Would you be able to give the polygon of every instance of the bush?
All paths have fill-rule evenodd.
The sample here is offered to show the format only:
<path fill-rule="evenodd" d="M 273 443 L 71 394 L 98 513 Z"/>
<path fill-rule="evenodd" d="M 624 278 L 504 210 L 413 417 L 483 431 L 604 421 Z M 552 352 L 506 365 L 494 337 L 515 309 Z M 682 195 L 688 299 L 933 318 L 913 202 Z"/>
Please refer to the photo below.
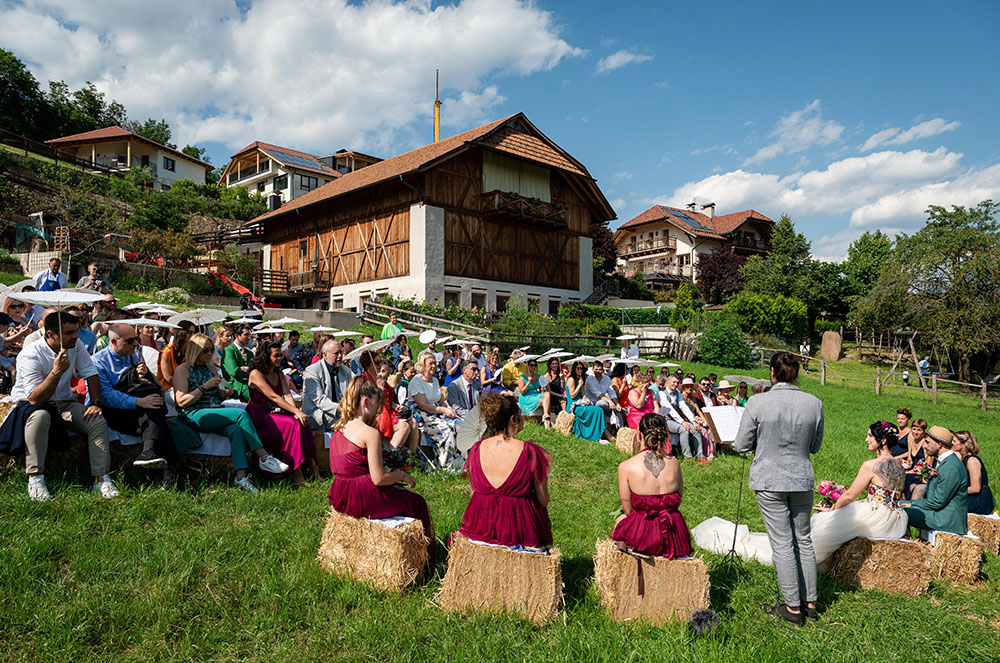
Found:
<path fill-rule="evenodd" d="M 155 302 L 175 305 L 188 305 L 190 302 L 190 294 L 182 288 L 178 287 L 172 287 L 155 292 Z"/>
<path fill-rule="evenodd" d="M 725 305 L 725 310 L 745 333 L 752 335 L 772 335 L 788 340 L 804 338 L 807 332 L 808 317 L 806 303 L 780 295 L 770 296 L 742 292 Z"/>
<path fill-rule="evenodd" d="M 697 360 L 703 363 L 732 368 L 742 369 L 749 368 L 753 365 L 751 347 L 746 336 L 737 325 L 722 319 L 716 319 L 700 337 L 697 355 Z"/>
<path fill-rule="evenodd" d="M 600 319 L 590 322 L 583 330 L 584 335 L 605 337 L 610 336 L 614 337 L 620 335 L 621 331 L 618 325 L 613 321 L 605 319 Z"/>

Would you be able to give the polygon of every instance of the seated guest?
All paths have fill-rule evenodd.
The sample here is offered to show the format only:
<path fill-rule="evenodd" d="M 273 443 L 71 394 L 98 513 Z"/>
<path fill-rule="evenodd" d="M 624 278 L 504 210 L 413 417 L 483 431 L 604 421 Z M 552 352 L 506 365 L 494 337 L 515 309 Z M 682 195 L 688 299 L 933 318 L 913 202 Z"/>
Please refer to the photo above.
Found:
<path fill-rule="evenodd" d="M 103 300 L 94 305 L 93 318 L 94 321 L 107 322 L 113 321 L 111 318 L 114 313 L 118 312 L 117 305 L 117 300 L 113 294 L 107 294 Z"/>
<path fill-rule="evenodd" d="M 359 357 L 351 360 L 350 365 L 352 372 L 356 375 L 361 375 L 364 370 L 364 367 L 361 362 Z M 366 345 L 373 342 L 373 336 L 369 334 L 362 335 L 359 347 Z M 348 339 L 344 342 L 350 342 L 352 348 L 349 350 L 345 348 L 345 355 L 349 354 L 354 348 L 354 344 L 353 339 Z"/>
<path fill-rule="evenodd" d="M 906 474 L 904 493 L 905 497 L 915 499 L 921 497 L 926 487 L 926 483 L 921 478 L 914 468 L 915 464 L 921 461 L 933 467 L 934 458 L 925 458 L 924 444 L 926 440 L 926 432 L 929 424 L 923 419 L 916 419 L 912 422 L 905 452 L 896 458 L 902 461 Z M 894 450 L 899 451 L 899 445 Z"/>
<path fill-rule="evenodd" d="M 217 366 L 222 366 L 226 348 L 231 345 L 234 339 L 234 335 L 232 329 L 226 325 L 220 325 L 214 341 L 216 349 L 214 360 Z"/>
<path fill-rule="evenodd" d="M 519 405 L 524 416 L 533 416 L 540 407 L 543 397 L 539 381 L 539 376 L 537 372 L 537 362 L 534 358 L 524 363 L 527 369 L 525 374 L 519 376 L 517 382 L 517 390 Z"/>
<path fill-rule="evenodd" d="M 409 383 L 413 376 L 417 374 L 414 362 L 408 360 L 401 363 L 398 375 L 398 379 L 394 387 L 396 396 L 396 402 L 404 404 L 408 396 L 408 391 Z"/>
<path fill-rule="evenodd" d="M 681 391 L 681 395 L 683 399 L 695 416 L 693 422 L 697 427 L 702 439 L 703 452 L 707 461 L 714 457 L 714 440 L 703 413 L 701 403 L 696 396 L 701 392 L 694 387 L 695 381 L 689 377 L 685 377 L 680 387 Z"/>
<path fill-rule="evenodd" d="M 411 451 L 416 452 L 420 441 L 420 431 L 416 422 L 407 408 L 396 401 L 394 391 L 387 383 L 386 378 L 391 364 L 371 352 L 365 351 L 359 359 L 364 369 L 361 375 L 365 380 L 375 383 L 383 392 L 382 404 L 383 409 L 375 422 L 384 440 L 388 441 L 391 449 L 400 449 L 405 443 Z"/>
<path fill-rule="evenodd" d="M 353 376 L 349 368 L 342 363 L 343 355 L 341 344 L 335 340 L 328 340 L 321 348 L 321 360 L 306 369 L 303 377 L 302 410 L 309 418 L 311 428 L 316 431 L 331 431 L 340 417 L 340 402 Z"/>
<path fill-rule="evenodd" d="M 732 391 L 736 388 L 736 385 L 732 384 L 724 378 L 715 388 L 718 405 L 731 406 L 736 406 L 738 403 L 736 397 L 732 395 Z"/>
<path fill-rule="evenodd" d="M 22 345 L 25 348 L 44 338 L 46 334 L 46 330 L 44 326 L 45 321 L 49 315 L 58 312 L 52 308 L 42 309 L 42 310 L 38 318 L 38 325 L 36 329 L 24 337 Z"/>
<path fill-rule="evenodd" d="M 552 428 L 552 413 L 558 413 L 564 409 L 566 400 L 566 388 L 559 358 L 552 358 L 547 361 L 546 373 L 540 378 L 539 383 L 543 391 L 542 407 L 543 411 L 543 422 L 546 428 Z"/>
<path fill-rule="evenodd" d="M 191 321 L 183 320 L 178 323 L 179 328 L 174 330 L 172 341 L 160 352 L 160 358 L 158 375 L 162 388 L 166 391 L 172 388 L 173 375 L 179 365 L 185 361 L 185 346 L 189 336 L 195 333 L 195 326 Z"/>
<path fill-rule="evenodd" d="M 16 380 L 10 396 L 19 404 L 8 415 L 0 432 L 0 450 L 9 455 L 24 453 L 26 472 L 29 476 L 28 491 L 31 500 L 45 501 L 52 499 L 44 479 L 45 460 L 51 442 L 68 447 L 65 427 L 86 438 L 92 474 L 95 478 L 94 489 L 104 498 L 116 498 L 119 493 L 109 474 L 111 461 L 106 422 L 101 413 L 101 386 L 97 371 L 84 347 L 77 340 L 77 318 L 65 312 L 55 312 L 45 317 L 43 338 L 36 343 L 25 346 L 16 359 Z M 92 401 L 86 408 L 74 397 L 69 382 L 74 373 L 85 381 Z"/>
<path fill-rule="evenodd" d="M 102 411 L 109 427 L 123 434 L 141 437 L 143 450 L 133 462 L 134 466 L 146 469 L 164 468 L 163 483 L 166 488 L 172 487 L 175 476 L 174 471 L 179 459 L 167 421 L 167 412 L 162 388 L 150 371 L 137 347 L 138 336 L 133 326 L 114 322 L 109 330 L 110 346 L 93 355 L 93 363 L 97 371 L 101 386 L 101 397 L 104 403 Z"/>
<path fill-rule="evenodd" d="M 355 350 L 357 345 L 354 339 L 346 338 L 341 342 L 342 352 L 345 357 Z M 360 375 L 360 364 L 358 364 L 359 371 L 355 372 L 355 360 L 352 360 L 346 364 L 354 375 Z"/>
<path fill-rule="evenodd" d="M 375 384 L 360 377 L 354 377 L 349 384 L 342 401 L 341 416 L 330 444 L 330 468 L 334 478 L 328 495 L 329 503 L 334 510 L 352 517 L 375 519 L 403 516 L 419 519 L 422 523 L 428 540 L 432 567 L 435 538 L 426 502 L 421 496 L 397 485 L 406 484 L 411 488 L 415 487 L 415 480 L 408 474 L 400 470 L 386 472 L 383 464 L 381 435 L 374 422 L 382 408 L 382 392 Z"/>
<path fill-rule="evenodd" d="M 390 351 L 392 359 L 392 365 L 394 370 L 398 367 L 401 361 L 413 361 L 412 353 L 408 345 L 408 338 L 404 333 L 396 337 L 394 342 L 390 347 Z"/>
<path fill-rule="evenodd" d="M 442 404 L 443 398 L 440 386 L 434 374 L 438 365 L 433 354 L 424 352 L 419 355 L 416 363 L 417 373 L 411 380 L 409 386 L 409 398 L 414 404 L 413 415 L 421 434 L 427 445 L 434 447 L 436 460 L 439 468 L 456 470 L 461 467 L 461 455 L 456 445 L 456 428 L 461 422 L 455 409 L 446 404 Z"/>
<path fill-rule="evenodd" d="M 703 464 L 709 462 L 704 458 L 703 447 L 703 442 L 700 429 L 694 421 L 695 415 L 681 395 L 678 386 L 678 377 L 672 373 L 667 379 L 664 385 L 664 389 L 658 396 L 659 414 L 665 418 L 667 429 L 671 435 L 677 435 L 680 449 L 686 459 L 694 459 Z"/>
<path fill-rule="evenodd" d="M 514 349 L 508 360 L 504 365 L 501 371 L 501 384 L 504 389 L 513 392 L 518 387 L 518 378 L 525 373 L 525 367 L 523 363 L 518 363 L 518 359 L 524 355 L 524 352 L 519 349 Z"/>
<path fill-rule="evenodd" d="M 899 408 L 896 414 L 896 422 L 899 429 L 899 440 L 897 444 L 892 450 L 892 455 L 898 458 L 904 456 L 908 450 L 908 446 L 910 430 L 910 423 L 913 417 L 911 411 L 907 408 Z"/>
<path fill-rule="evenodd" d="M 628 427 L 637 430 L 641 419 L 647 414 L 656 413 L 656 401 L 649 387 L 649 373 L 644 371 L 638 374 L 636 384 L 628 391 L 627 398 L 628 407 L 627 420 Z"/>
<path fill-rule="evenodd" d="M 249 371 L 247 367 L 253 357 L 249 347 L 252 335 L 251 328 L 247 325 L 243 325 L 237 328 L 233 342 L 225 349 L 221 368 L 223 377 L 233 390 L 235 397 L 244 402 L 248 401 L 250 397 L 248 383 Z"/>
<path fill-rule="evenodd" d="M 273 474 L 282 474 L 290 469 L 287 465 L 265 451 L 250 416 L 244 409 L 223 407 L 222 402 L 232 394 L 232 390 L 224 383 L 214 362 L 214 347 L 210 338 L 203 334 L 195 334 L 186 340 L 184 362 L 178 366 L 174 374 L 174 397 L 181 415 L 179 419 L 196 433 L 217 432 L 230 440 L 233 465 L 236 476 L 235 485 L 244 490 L 254 493 L 259 492 L 248 474 L 247 452 L 252 451 L 258 456 L 260 469 Z M 174 435 L 179 451 L 184 453 L 201 445 L 201 438 L 192 440 L 179 437 L 176 425 Z"/>
<path fill-rule="evenodd" d="M 97 342 L 97 335 L 89 329 L 89 310 L 86 304 L 81 304 L 76 306 L 67 308 L 66 311 L 76 317 L 79 323 L 77 333 L 79 341 L 87 348 L 87 352 L 93 356 Z"/>
<path fill-rule="evenodd" d="M 296 389 L 301 390 L 303 382 L 303 373 L 305 368 L 309 366 L 313 357 L 312 348 L 311 344 L 300 343 L 300 333 L 294 330 L 289 333 L 289 341 L 282 348 L 285 360 L 285 366 L 291 369 L 289 376 Z"/>
<path fill-rule="evenodd" d="M 519 440 L 516 436 L 523 428 L 523 419 L 516 398 L 507 395 L 485 394 L 480 402 L 480 413 L 487 426 L 486 437 L 470 449 L 466 465 L 473 494 L 464 513 L 459 533 L 472 540 L 507 546 L 544 547 L 552 544 L 551 525 L 547 511 L 549 496 L 547 478 L 551 464 L 551 454 L 532 442 Z"/>
<path fill-rule="evenodd" d="M 937 474 L 928 483 L 924 497 L 903 503 L 910 525 L 919 529 L 939 530 L 964 536 L 967 532 L 968 497 L 969 477 L 960 459 L 952 450 L 954 435 L 950 430 L 937 426 L 932 426 L 926 433 L 924 448 L 925 457 L 935 457 Z"/>
<path fill-rule="evenodd" d="M 649 413 L 643 416 L 637 427 L 637 441 L 641 450 L 634 456 L 618 465 L 618 485 L 623 514 L 617 518 L 611 537 L 613 541 L 620 542 L 639 553 L 671 559 L 688 556 L 692 553 L 691 536 L 684 518 L 679 511 L 682 495 L 683 481 L 679 462 L 672 455 L 664 418 L 657 414 Z"/>
<path fill-rule="evenodd" d="M 315 447 L 308 417 L 295 403 L 289 391 L 288 382 L 280 369 L 284 357 L 280 343 L 262 343 L 250 365 L 249 383 L 250 391 L 250 400 L 246 410 L 256 428 L 264 449 L 290 467 L 292 482 L 300 485 L 304 483 L 302 468 L 304 463 L 314 478 L 319 478 Z"/>
<path fill-rule="evenodd" d="M 504 391 L 501 381 L 500 358 L 499 351 L 494 349 L 486 359 L 486 364 L 480 369 L 480 382 L 483 394 L 491 392 L 500 393 Z"/>
<path fill-rule="evenodd" d="M 978 455 L 979 447 L 976 437 L 969 431 L 955 431 L 952 450 L 959 456 L 966 468 L 969 478 L 968 499 L 968 514 L 987 515 L 992 513 L 995 507 L 994 498 L 988 483 L 988 476 L 984 465 Z"/>
<path fill-rule="evenodd" d="M 603 435 L 604 439 L 611 440 L 611 435 L 608 429 L 610 424 L 612 412 L 621 412 L 622 408 L 616 399 L 616 395 L 612 389 L 610 378 L 605 374 L 603 361 L 593 361 L 593 374 L 587 377 L 584 386 L 585 394 L 590 403 L 601 408 L 605 418 L 605 425 Z"/>
<path fill-rule="evenodd" d="M 480 390 L 475 381 L 478 370 L 478 363 L 473 359 L 464 361 L 462 376 L 452 382 L 447 388 L 447 401 L 457 413 L 459 418 L 463 418 L 479 403 Z"/>
<path fill-rule="evenodd" d="M 157 327 L 150 325 L 142 325 L 138 327 L 139 335 L 139 346 L 153 348 L 158 352 L 162 350 L 165 346 L 162 340 L 157 337 Z M 106 334 L 107 326 L 105 323 L 93 323 L 96 325 L 103 325 Z"/>
<path fill-rule="evenodd" d="M 739 407 L 745 407 L 750 395 L 748 382 L 740 381 L 737 388 L 736 405 Z"/>
<path fill-rule="evenodd" d="M 705 376 L 699 382 L 699 389 L 692 389 L 691 397 L 697 402 L 699 409 L 703 409 L 706 407 L 710 407 L 719 405 L 718 399 L 713 389 L 713 383 L 710 376 Z"/>
<path fill-rule="evenodd" d="M 447 387 L 455 380 L 461 376 L 462 368 L 462 352 L 461 345 L 455 345 L 447 346 L 447 350 L 444 354 L 444 380 L 443 385 Z"/>
<path fill-rule="evenodd" d="M 619 403 L 626 403 L 630 386 L 630 381 L 628 375 L 628 366 L 623 363 L 615 363 L 609 374 L 611 379 L 611 385 L 615 395 L 615 401 Z"/>
<path fill-rule="evenodd" d="M 570 374 L 566 379 L 566 410 L 574 415 L 574 422 L 572 431 L 575 436 L 590 441 L 600 441 L 603 445 L 609 442 L 604 438 L 605 432 L 605 415 L 602 408 L 591 403 L 585 392 L 585 383 L 587 379 L 586 364 L 580 360 L 572 365 Z"/>

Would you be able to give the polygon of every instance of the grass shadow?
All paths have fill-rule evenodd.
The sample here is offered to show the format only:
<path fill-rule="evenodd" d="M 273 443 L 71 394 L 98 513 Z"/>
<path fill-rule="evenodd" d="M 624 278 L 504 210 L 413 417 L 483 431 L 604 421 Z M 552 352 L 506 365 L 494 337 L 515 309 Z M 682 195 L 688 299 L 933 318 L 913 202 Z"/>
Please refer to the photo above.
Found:
<path fill-rule="evenodd" d="M 562 559 L 562 571 L 565 594 L 564 598 L 567 612 L 573 610 L 576 606 L 584 601 L 588 590 L 592 584 L 592 580 L 594 573 L 594 558 L 589 555 L 581 555 Z"/>

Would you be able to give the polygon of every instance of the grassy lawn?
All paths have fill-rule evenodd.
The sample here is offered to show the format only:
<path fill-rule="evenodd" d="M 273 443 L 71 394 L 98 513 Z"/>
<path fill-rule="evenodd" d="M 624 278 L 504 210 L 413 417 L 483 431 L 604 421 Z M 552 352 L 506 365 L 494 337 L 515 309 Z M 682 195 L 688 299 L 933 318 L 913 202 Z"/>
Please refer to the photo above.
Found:
<path fill-rule="evenodd" d="M 761 612 L 760 605 L 777 600 L 774 570 L 752 562 L 730 572 L 720 556 L 699 552 L 710 564 L 713 607 L 721 617 L 718 629 L 710 637 L 694 638 L 686 626 L 657 627 L 612 622 L 601 608 L 591 584 L 595 539 L 608 536 L 617 502 L 615 467 L 623 458 L 615 449 L 560 436 L 532 425 L 522 433 L 553 452 L 550 511 L 556 543 L 563 551 L 566 606 L 558 621 L 540 628 L 510 617 L 450 616 L 432 604 L 444 567 L 403 597 L 383 595 L 323 572 L 314 561 L 326 510 L 327 479 L 296 490 L 274 484 L 255 497 L 220 483 L 190 493 L 168 494 L 125 475 L 122 499 L 105 503 L 86 491 L 83 477 L 48 477 L 56 501 L 38 505 L 27 500 L 25 475 L 11 468 L 0 470 L 0 642 L 0 660 L 199 660 L 380 660 L 514 661 L 529 660 L 812 661 L 824 656 L 839 661 L 995 661 L 1000 651 L 1000 560 L 988 555 L 982 584 L 974 590 L 938 582 L 925 597 L 902 597 L 847 587 L 820 575 L 822 621 L 792 633 Z M 814 462 L 817 478 L 849 483 L 866 454 L 863 429 L 878 416 L 888 418 L 903 404 L 934 424 L 973 430 L 983 442 L 983 457 L 989 469 L 1000 467 L 996 415 L 981 413 L 973 399 L 959 398 L 936 407 L 919 391 L 875 397 L 870 388 L 823 386 L 805 376 L 802 387 L 824 399 L 827 423 L 825 444 Z M 684 513 L 691 527 L 712 515 L 734 518 L 741 459 L 727 455 L 707 467 L 686 463 Z M 439 537 L 458 527 L 468 496 L 466 486 L 458 477 L 418 476 L 418 490 L 427 497 Z M 762 531 L 762 521 L 751 495 L 745 495 L 743 515 L 753 531 Z M 699 376 L 712 367 L 689 365 Z"/>

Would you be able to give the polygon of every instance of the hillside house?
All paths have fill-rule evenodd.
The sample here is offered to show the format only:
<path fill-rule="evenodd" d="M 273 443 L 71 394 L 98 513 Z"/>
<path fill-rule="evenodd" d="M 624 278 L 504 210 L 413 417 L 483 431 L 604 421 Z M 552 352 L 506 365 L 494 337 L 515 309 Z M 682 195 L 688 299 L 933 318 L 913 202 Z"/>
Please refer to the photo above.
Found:
<path fill-rule="evenodd" d="M 674 290 L 681 281 L 695 282 L 697 278 L 697 258 L 721 246 L 732 246 L 737 253 L 749 255 L 769 252 L 774 221 L 753 209 L 719 216 L 714 215 L 715 207 L 713 203 L 701 207 L 707 212 L 698 212 L 694 204 L 688 205 L 686 210 L 656 205 L 620 226 L 614 233 L 613 240 L 616 247 L 618 272 L 629 277 L 641 271 L 649 289 L 656 291 Z"/>
<path fill-rule="evenodd" d="M 163 145 L 117 126 L 113 126 L 97 130 L 49 140 L 45 142 L 72 156 L 125 174 L 132 168 L 148 168 L 155 179 L 154 189 L 165 190 L 178 180 L 187 179 L 197 184 L 205 184 L 206 173 L 214 168 L 211 164 L 189 156 L 179 150 Z"/>
<path fill-rule="evenodd" d="M 503 310 L 511 297 L 520 295 L 544 312 L 554 312 L 562 302 L 581 301 L 590 294 L 593 284 L 591 222 L 614 219 L 614 212 L 586 168 L 537 129 L 520 113 L 345 174 L 259 218 L 264 234 L 263 295 L 294 305 L 357 309 L 362 300 L 386 294 L 485 310 Z"/>

